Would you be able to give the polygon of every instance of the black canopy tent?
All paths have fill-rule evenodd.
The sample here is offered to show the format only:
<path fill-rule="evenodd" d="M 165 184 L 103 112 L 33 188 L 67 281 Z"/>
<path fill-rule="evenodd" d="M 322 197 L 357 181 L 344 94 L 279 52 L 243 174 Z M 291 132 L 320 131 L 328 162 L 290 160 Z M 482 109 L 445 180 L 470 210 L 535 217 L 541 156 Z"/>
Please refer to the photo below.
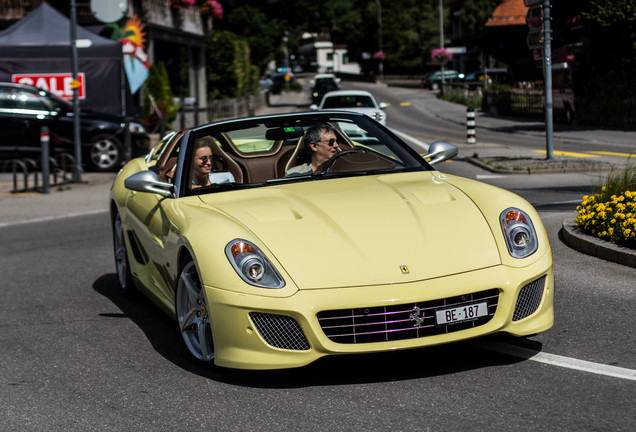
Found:
<path fill-rule="evenodd" d="M 71 21 L 48 4 L 43 4 L 13 25 L 0 33 L 0 81 L 10 82 L 14 74 L 43 74 L 72 73 L 70 34 Z M 85 75 L 85 98 L 79 101 L 81 108 L 121 116 L 125 106 L 127 113 L 132 113 L 132 98 L 123 72 L 121 43 L 100 36 L 77 25 L 76 39 L 80 41 L 78 51 L 79 72 Z M 122 93 L 124 97 L 125 104 L 122 104 Z"/>

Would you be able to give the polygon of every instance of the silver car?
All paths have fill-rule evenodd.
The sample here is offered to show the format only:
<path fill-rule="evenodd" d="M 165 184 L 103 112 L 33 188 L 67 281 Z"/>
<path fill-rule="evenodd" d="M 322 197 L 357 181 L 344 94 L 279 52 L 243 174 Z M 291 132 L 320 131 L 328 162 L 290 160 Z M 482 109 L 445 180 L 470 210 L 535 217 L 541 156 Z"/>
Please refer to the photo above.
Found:
<path fill-rule="evenodd" d="M 386 115 L 383 110 L 388 106 L 385 102 L 378 104 L 370 92 L 361 90 L 338 90 L 326 93 L 323 97 L 319 105 L 311 104 L 309 109 L 316 110 L 339 110 L 359 112 L 367 115 L 386 126 Z"/>

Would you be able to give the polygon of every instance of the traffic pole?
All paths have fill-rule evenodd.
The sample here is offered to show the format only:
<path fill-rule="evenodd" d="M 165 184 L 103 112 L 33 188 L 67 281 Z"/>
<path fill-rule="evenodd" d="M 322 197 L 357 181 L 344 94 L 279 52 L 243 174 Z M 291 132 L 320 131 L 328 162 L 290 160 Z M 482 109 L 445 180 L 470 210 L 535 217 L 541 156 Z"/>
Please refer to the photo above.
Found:
<path fill-rule="evenodd" d="M 543 61 L 544 71 L 545 105 L 546 142 L 546 159 L 553 159 L 553 151 L 554 147 L 553 140 L 553 110 L 552 87 L 552 72 L 551 49 L 551 31 L 550 0 L 544 0 L 543 9 L 543 27 L 544 31 L 543 40 Z"/>
<path fill-rule="evenodd" d="M 43 186 L 43 193 L 49 193 L 50 169 L 50 162 L 49 158 L 50 154 L 49 143 L 50 142 L 49 129 L 47 126 L 42 126 L 40 131 L 41 153 L 42 180 Z"/>
<path fill-rule="evenodd" d="M 475 131 L 475 112 L 474 108 L 470 107 L 467 110 L 467 144 L 476 144 Z"/>

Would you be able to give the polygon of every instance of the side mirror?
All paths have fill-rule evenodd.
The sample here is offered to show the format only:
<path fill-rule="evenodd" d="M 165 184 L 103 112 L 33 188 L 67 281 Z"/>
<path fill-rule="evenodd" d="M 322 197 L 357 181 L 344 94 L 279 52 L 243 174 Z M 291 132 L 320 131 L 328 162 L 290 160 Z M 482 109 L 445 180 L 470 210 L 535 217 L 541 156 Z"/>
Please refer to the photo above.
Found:
<path fill-rule="evenodd" d="M 318 105 L 314 104 L 311 104 L 309 107 L 310 110 L 318 110 Z"/>
<path fill-rule="evenodd" d="M 423 158 L 428 161 L 429 164 L 432 165 L 449 160 L 457 156 L 458 152 L 458 148 L 454 145 L 446 142 L 441 141 L 437 141 L 432 143 L 429 147 L 428 154 L 424 155 Z"/>
<path fill-rule="evenodd" d="M 379 105 L 380 110 L 381 109 L 384 109 L 388 107 L 388 106 L 385 102 L 381 102 Z"/>
<path fill-rule="evenodd" d="M 128 189 L 135 191 L 149 193 L 153 193 L 168 197 L 174 197 L 174 185 L 170 183 L 160 181 L 157 174 L 152 171 L 142 171 L 132 175 L 124 180 L 124 186 Z"/>

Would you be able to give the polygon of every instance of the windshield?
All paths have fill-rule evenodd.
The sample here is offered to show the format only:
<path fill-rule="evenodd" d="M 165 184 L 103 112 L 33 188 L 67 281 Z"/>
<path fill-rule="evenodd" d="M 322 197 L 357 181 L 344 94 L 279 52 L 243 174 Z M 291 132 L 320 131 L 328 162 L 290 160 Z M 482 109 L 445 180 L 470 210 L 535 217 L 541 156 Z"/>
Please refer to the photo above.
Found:
<path fill-rule="evenodd" d="M 323 109 L 344 108 L 377 108 L 371 97 L 363 95 L 341 95 L 339 96 L 331 96 L 325 99 L 323 105 Z"/>
<path fill-rule="evenodd" d="M 382 174 L 431 169 L 414 151 L 389 131 L 363 115 L 345 113 L 341 115 L 304 113 L 300 114 L 229 122 L 197 128 L 188 135 L 188 149 L 186 154 L 183 184 L 187 185 L 187 193 L 204 193 L 248 187 L 259 187 L 288 182 L 310 181 L 336 177 Z"/>

